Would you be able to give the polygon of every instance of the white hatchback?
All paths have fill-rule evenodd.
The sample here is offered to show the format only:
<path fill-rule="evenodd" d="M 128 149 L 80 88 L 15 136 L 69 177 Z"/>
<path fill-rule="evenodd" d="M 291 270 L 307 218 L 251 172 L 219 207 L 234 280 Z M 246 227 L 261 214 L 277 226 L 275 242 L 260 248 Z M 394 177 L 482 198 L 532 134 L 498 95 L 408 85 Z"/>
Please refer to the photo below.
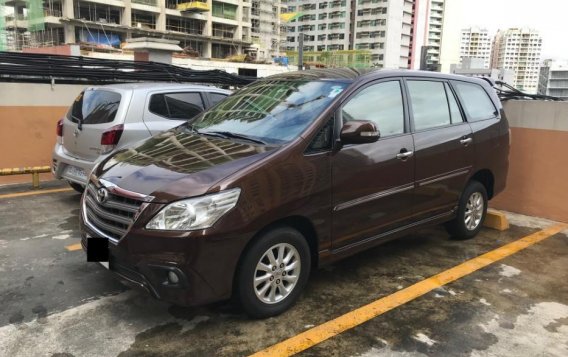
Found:
<path fill-rule="evenodd" d="M 57 179 L 64 179 L 77 191 L 82 192 L 88 180 L 88 175 L 98 160 L 125 146 L 182 124 L 228 96 L 230 91 L 213 87 L 182 84 L 158 83 L 132 83 L 89 87 L 79 94 L 64 117 L 57 123 L 57 140 L 53 152 L 52 172 Z"/>

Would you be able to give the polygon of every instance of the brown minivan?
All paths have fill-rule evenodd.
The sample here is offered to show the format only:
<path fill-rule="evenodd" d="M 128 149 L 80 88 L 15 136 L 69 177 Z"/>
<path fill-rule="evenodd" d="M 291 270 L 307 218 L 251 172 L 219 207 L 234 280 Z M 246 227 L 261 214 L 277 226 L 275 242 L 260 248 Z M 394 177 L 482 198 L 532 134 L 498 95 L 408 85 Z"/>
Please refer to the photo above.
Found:
<path fill-rule="evenodd" d="M 93 170 L 81 204 L 82 243 L 90 260 L 98 261 L 129 283 L 144 288 L 156 297 L 179 305 L 196 305 L 236 297 L 250 316 L 265 317 L 282 313 L 296 301 L 307 282 L 310 270 L 389 240 L 426 225 L 444 223 L 454 238 L 473 238 L 481 229 L 489 199 L 504 189 L 508 167 L 509 129 L 500 101 L 489 83 L 480 79 L 418 71 L 326 69 L 287 73 L 261 79 L 242 89 L 185 124 L 120 151 L 99 163 Z"/>

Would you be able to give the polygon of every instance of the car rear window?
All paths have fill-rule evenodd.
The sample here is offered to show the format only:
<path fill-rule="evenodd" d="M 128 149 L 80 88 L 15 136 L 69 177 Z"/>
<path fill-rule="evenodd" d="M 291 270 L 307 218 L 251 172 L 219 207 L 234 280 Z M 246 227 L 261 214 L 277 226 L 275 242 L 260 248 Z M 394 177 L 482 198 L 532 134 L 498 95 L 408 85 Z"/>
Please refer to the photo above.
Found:
<path fill-rule="evenodd" d="M 453 82 L 454 87 L 458 93 L 464 109 L 467 115 L 469 121 L 476 121 L 495 118 L 497 114 L 496 109 L 486 91 L 479 85 L 470 83 L 458 82 Z"/>
<path fill-rule="evenodd" d="M 112 122 L 115 118 L 121 99 L 121 94 L 112 91 L 98 90 L 87 90 L 81 93 L 75 100 L 70 111 L 70 120 L 76 122 L 82 122 L 82 124 L 99 124 Z"/>

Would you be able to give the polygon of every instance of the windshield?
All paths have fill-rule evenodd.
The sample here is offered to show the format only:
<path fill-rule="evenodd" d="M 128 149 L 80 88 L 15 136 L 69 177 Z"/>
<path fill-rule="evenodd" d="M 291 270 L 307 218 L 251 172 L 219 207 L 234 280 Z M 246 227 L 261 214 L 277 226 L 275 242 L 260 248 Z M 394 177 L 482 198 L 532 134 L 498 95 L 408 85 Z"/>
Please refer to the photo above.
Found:
<path fill-rule="evenodd" d="M 340 93 L 344 90 L 348 83 L 325 81 L 279 80 L 261 80 L 246 87 L 232 95 L 208 111 L 196 117 L 191 123 L 191 127 L 203 134 L 212 133 L 230 133 L 271 144 L 280 144 L 297 138 L 309 124 L 313 122 L 333 100 Z"/>

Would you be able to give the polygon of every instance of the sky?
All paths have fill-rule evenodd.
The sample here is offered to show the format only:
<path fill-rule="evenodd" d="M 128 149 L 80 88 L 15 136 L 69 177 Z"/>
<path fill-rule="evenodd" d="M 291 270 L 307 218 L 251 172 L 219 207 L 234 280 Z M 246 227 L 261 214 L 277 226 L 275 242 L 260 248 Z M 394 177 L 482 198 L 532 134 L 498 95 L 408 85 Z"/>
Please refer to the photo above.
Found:
<path fill-rule="evenodd" d="M 457 2 L 456 6 L 462 27 L 478 26 L 483 28 L 487 28 L 491 37 L 500 29 L 504 29 L 512 27 L 530 27 L 539 31 L 543 39 L 543 47 L 541 59 L 568 59 L 568 0 L 445 0 Z"/>

